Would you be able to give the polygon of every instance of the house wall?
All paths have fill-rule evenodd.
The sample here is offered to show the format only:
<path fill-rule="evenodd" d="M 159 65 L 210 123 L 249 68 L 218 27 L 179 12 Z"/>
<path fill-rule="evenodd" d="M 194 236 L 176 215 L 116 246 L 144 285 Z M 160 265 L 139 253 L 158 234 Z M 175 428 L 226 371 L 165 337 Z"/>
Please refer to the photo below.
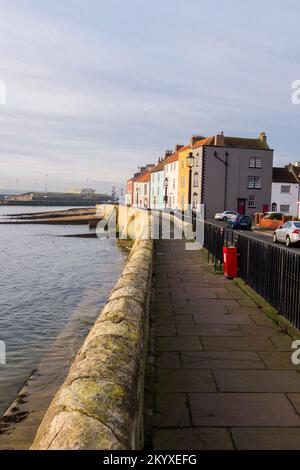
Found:
<path fill-rule="evenodd" d="M 125 198 L 125 204 L 133 205 L 133 182 L 134 181 L 130 180 L 128 181 L 127 182 Z"/>
<path fill-rule="evenodd" d="M 178 161 L 174 161 L 176 162 L 170 163 L 165 165 L 165 172 L 164 177 L 169 179 L 168 180 L 168 187 L 167 191 L 168 199 L 168 207 L 174 210 L 178 209 Z"/>
<path fill-rule="evenodd" d="M 178 207 L 181 211 L 187 209 L 188 201 L 188 197 L 189 175 L 189 170 L 187 164 L 186 158 L 193 149 L 189 148 L 183 151 L 179 151 L 178 156 Z"/>
<path fill-rule="evenodd" d="M 238 210 L 237 202 L 238 198 L 245 199 L 245 214 L 250 215 L 263 210 L 264 204 L 270 207 L 271 201 L 272 171 L 273 161 L 273 150 L 242 149 L 217 146 L 207 146 L 203 148 L 204 155 L 203 162 L 203 176 L 202 180 L 204 197 L 204 201 L 206 208 L 206 218 L 213 218 L 215 213 L 225 210 Z M 225 186 L 225 165 L 213 155 L 217 151 L 219 157 L 225 161 L 225 152 L 228 151 L 227 201 L 226 206 L 224 208 Z M 248 176 L 261 176 L 262 180 L 261 189 L 248 189 Z M 249 168 L 249 157 L 260 157 L 262 161 L 262 168 Z M 249 207 L 249 197 L 255 196 L 255 207 Z"/>
<path fill-rule="evenodd" d="M 137 206 L 142 208 L 146 207 L 150 207 L 150 182 L 134 182 L 133 207 L 137 207 Z M 138 205 L 137 202 L 137 198 L 138 200 Z M 138 193 L 137 191 L 138 188 Z"/>
<path fill-rule="evenodd" d="M 156 209 L 160 209 L 164 208 L 164 170 L 160 171 L 158 171 L 151 173 L 151 208 Z"/>
<path fill-rule="evenodd" d="M 299 197 L 299 183 L 287 183 L 273 182 L 272 186 L 271 207 L 273 203 L 277 203 L 277 212 L 281 212 L 280 205 L 286 205 L 290 206 L 288 213 L 296 217 L 298 216 L 298 206 L 297 202 Z M 281 193 L 281 186 L 290 186 L 290 193 Z"/>
<path fill-rule="evenodd" d="M 192 170 L 192 203 L 194 209 L 198 209 L 200 204 L 202 204 L 203 195 L 202 192 L 202 186 L 203 164 L 203 146 L 193 149 L 194 162 L 194 166 Z"/>

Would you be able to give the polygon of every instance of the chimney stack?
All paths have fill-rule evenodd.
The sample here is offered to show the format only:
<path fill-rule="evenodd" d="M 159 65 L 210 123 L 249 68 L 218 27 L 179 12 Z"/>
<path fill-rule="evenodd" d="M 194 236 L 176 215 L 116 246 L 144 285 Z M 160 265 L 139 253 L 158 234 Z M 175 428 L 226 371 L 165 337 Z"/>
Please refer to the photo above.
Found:
<path fill-rule="evenodd" d="M 259 136 L 260 141 L 264 143 L 266 143 L 267 140 L 265 132 L 261 132 Z"/>
<path fill-rule="evenodd" d="M 198 135 L 194 134 L 190 139 L 190 145 L 193 145 L 195 142 L 205 139 L 205 137 L 201 135 Z"/>
<path fill-rule="evenodd" d="M 225 144 L 224 135 L 223 131 L 219 134 L 215 135 L 214 144 L 216 146 L 224 146 Z"/>
<path fill-rule="evenodd" d="M 183 145 L 177 144 L 176 144 L 174 149 L 174 153 L 177 152 L 182 148 L 183 148 Z"/>

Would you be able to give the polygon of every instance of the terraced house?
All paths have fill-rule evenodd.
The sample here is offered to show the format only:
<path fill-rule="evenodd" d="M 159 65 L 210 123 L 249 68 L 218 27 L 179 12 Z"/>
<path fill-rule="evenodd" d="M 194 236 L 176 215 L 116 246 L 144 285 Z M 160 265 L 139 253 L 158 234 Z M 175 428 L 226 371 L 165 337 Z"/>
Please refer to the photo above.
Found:
<path fill-rule="evenodd" d="M 183 210 L 187 210 L 188 200 L 188 189 L 189 175 L 187 163 L 186 159 L 192 149 L 192 144 L 188 144 L 180 149 L 178 153 L 178 198 L 177 196 L 178 202 L 178 209 Z"/>
<path fill-rule="evenodd" d="M 153 167 L 148 166 L 146 171 L 133 179 L 133 204 L 142 207 L 160 209 L 167 208 L 183 210 L 187 210 L 190 202 L 194 209 L 199 210 L 200 204 L 205 206 L 205 218 L 214 218 L 215 213 L 227 210 L 235 210 L 242 214 L 251 215 L 256 212 L 265 212 L 270 210 L 272 182 L 273 151 L 268 145 L 265 133 L 261 132 L 257 138 L 228 137 L 222 133 L 207 137 L 197 135 L 192 137 L 189 144 L 185 146 L 177 145 L 174 152 L 167 151 L 164 157 Z M 190 172 L 188 165 L 188 156 L 193 156 L 192 168 Z"/>
<path fill-rule="evenodd" d="M 192 205 L 205 204 L 205 218 L 212 218 L 216 212 L 227 210 L 236 210 L 241 214 L 251 215 L 256 212 L 265 212 L 270 209 L 272 180 L 273 150 L 269 148 L 265 133 L 261 132 L 258 138 L 227 137 L 222 133 L 191 143 L 190 150 L 194 158 L 194 166 L 192 172 Z M 188 149 L 184 151 L 184 155 L 188 154 Z"/>
<path fill-rule="evenodd" d="M 150 207 L 150 186 L 151 172 L 150 174 L 151 169 L 149 168 L 142 173 L 138 176 L 134 178 L 133 185 L 133 206 L 143 208 L 145 209 Z"/>
<path fill-rule="evenodd" d="M 162 209 L 166 207 L 165 201 L 166 189 L 165 182 L 166 184 L 165 177 L 165 164 L 168 158 L 171 156 L 172 152 L 170 151 L 166 151 L 165 156 L 161 159 L 159 161 L 155 167 L 151 171 L 151 209 Z"/>
<path fill-rule="evenodd" d="M 178 169 L 179 165 L 178 160 L 178 155 L 179 151 L 184 145 L 176 145 L 173 153 L 166 159 L 164 167 L 165 173 L 165 184 L 167 200 L 167 208 L 174 210 L 178 210 Z"/>

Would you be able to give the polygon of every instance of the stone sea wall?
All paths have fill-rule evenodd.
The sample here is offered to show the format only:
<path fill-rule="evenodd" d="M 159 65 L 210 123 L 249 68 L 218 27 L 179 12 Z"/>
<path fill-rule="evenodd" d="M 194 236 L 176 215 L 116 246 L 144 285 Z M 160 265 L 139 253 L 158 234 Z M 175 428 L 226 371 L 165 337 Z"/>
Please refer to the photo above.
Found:
<path fill-rule="evenodd" d="M 107 303 L 78 353 L 66 379 L 54 398 L 40 426 L 31 449 L 35 450 L 68 449 L 72 450 L 103 449 L 137 449 L 143 447 L 143 399 L 145 364 L 147 352 L 149 313 L 149 300 L 151 285 L 153 250 L 153 242 L 139 239 L 133 245 L 128 262 Z"/>

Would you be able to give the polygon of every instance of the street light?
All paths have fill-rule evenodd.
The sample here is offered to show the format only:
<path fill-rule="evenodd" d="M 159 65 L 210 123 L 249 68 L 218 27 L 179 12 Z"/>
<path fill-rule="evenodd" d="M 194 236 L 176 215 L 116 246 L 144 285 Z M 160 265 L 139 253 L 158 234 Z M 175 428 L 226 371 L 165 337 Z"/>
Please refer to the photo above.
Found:
<path fill-rule="evenodd" d="M 165 205 L 165 209 L 167 209 L 168 195 L 167 196 L 168 186 L 168 178 L 166 177 L 164 181 L 165 194 L 164 199 Z"/>
<path fill-rule="evenodd" d="M 191 151 L 187 157 L 186 156 L 187 161 L 187 165 L 189 169 L 189 178 L 188 197 L 188 204 L 189 208 L 191 207 L 192 193 L 192 169 L 194 166 L 194 161 L 195 159 L 192 152 Z"/>
<path fill-rule="evenodd" d="M 45 191 L 44 198 L 48 198 L 48 174 L 45 174 Z"/>

